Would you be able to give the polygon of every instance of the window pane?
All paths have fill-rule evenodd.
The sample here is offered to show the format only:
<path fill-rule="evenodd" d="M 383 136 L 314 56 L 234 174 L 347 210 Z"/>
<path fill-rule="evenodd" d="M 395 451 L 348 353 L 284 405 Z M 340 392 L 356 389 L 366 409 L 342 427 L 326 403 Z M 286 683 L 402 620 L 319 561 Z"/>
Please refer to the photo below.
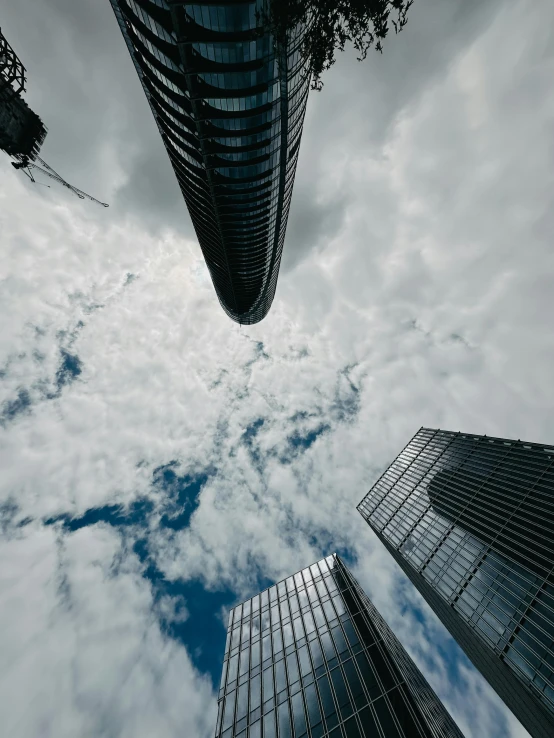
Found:
<path fill-rule="evenodd" d="M 369 707 L 366 707 L 358 713 L 359 719 L 363 727 L 366 738 L 377 738 L 380 736 L 380 732 L 378 730 L 375 719 Z M 412 738 L 411 734 L 408 738 Z"/>
<path fill-rule="evenodd" d="M 292 709 L 294 721 L 295 734 L 297 737 L 302 735 L 307 731 L 304 705 L 301 692 L 292 697 Z"/>
<path fill-rule="evenodd" d="M 298 597 L 294 594 L 290 596 L 290 604 L 291 612 L 293 615 L 297 612 L 299 611 L 300 607 L 298 599 Z"/>
<path fill-rule="evenodd" d="M 273 710 L 272 710 L 264 716 L 264 738 L 275 738 L 276 734 L 275 727 L 275 714 Z"/>
<path fill-rule="evenodd" d="M 286 647 L 293 644 L 294 641 L 293 636 L 292 628 L 290 624 L 283 625 L 284 646 Z"/>
<path fill-rule="evenodd" d="M 374 699 L 380 695 L 382 691 L 378 683 L 374 673 L 364 653 L 360 653 L 356 657 L 357 662 L 364 682 L 369 695 L 370 699 Z"/>
<path fill-rule="evenodd" d="M 228 682 L 235 680 L 237 675 L 238 659 L 238 654 L 237 654 L 231 658 L 229 662 L 228 675 Z"/>
<path fill-rule="evenodd" d="M 329 633 L 323 633 L 321 636 L 321 641 L 327 660 L 333 659 L 336 655 L 335 650 L 330 637 Z"/>
<path fill-rule="evenodd" d="M 361 636 L 361 639 L 365 646 L 369 646 L 376 641 L 375 640 L 371 631 L 360 612 L 354 616 L 354 621 L 356 625 Z"/>
<path fill-rule="evenodd" d="M 304 622 L 307 635 L 308 634 L 309 634 L 315 630 L 316 628 L 312 614 L 308 612 L 304 613 Z"/>
<path fill-rule="evenodd" d="M 306 688 L 305 693 L 309 722 L 312 727 L 320 723 L 321 719 L 320 710 L 315 686 L 313 684 Z"/>
<path fill-rule="evenodd" d="M 248 671 L 249 665 L 249 649 L 247 648 L 241 651 L 240 668 L 239 675 L 242 675 Z"/>
<path fill-rule="evenodd" d="M 375 644 L 368 652 L 368 655 L 373 665 L 375 670 L 384 686 L 385 690 L 392 688 L 395 684 L 393 677 L 383 656 Z"/>
<path fill-rule="evenodd" d="M 260 616 L 261 615 L 258 614 L 254 615 L 251 621 L 251 632 L 252 638 L 259 634 L 260 630 Z"/>
<path fill-rule="evenodd" d="M 323 710 L 324 714 L 326 717 L 334 712 L 335 708 L 329 684 L 327 675 L 325 675 L 317 680 L 319 691 L 321 698 Z"/>
<path fill-rule="evenodd" d="M 271 646 L 271 639 L 269 635 L 268 635 L 263 638 L 262 644 L 263 658 L 264 661 L 272 655 Z"/>
<path fill-rule="evenodd" d="M 225 709 L 222 727 L 222 731 L 229 727 L 232 723 L 234 718 L 234 712 L 236 692 L 232 691 L 227 697 L 225 701 Z"/>
<path fill-rule="evenodd" d="M 278 710 L 279 734 L 279 738 L 291 738 L 291 726 L 290 721 L 288 701 L 285 701 L 283 704 L 279 705 Z"/>
<path fill-rule="evenodd" d="M 260 664 L 260 643 L 258 642 L 252 645 L 251 652 L 251 668 L 253 669 Z"/>
<path fill-rule="evenodd" d="M 228 662 L 229 661 L 225 661 L 223 665 L 222 674 L 220 685 L 220 689 L 224 687 L 225 681 L 226 673 Z"/>
<path fill-rule="evenodd" d="M 299 675 L 297 662 L 296 658 L 296 654 L 294 651 L 286 657 L 287 665 L 288 677 L 289 685 L 291 685 L 299 679 Z"/>
<path fill-rule="evenodd" d="M 333 622 L 331 621 L 335 620 L 336 616 L 334 609 L 332 606 L 331 601 L 328 601 L 323 604 L 323 608 L 328 622 Z"/>
<path fill-rule="evenodd" d="M 404 700 L 403 695 L 397 687 L 386 694 L 391 703 L 396 717 L 406 735 L 411 736 L 418 736 L 419 732 L 414 719 L 408 708 L 408 706 Z"/>
<path fill-rule="evenodd" d="M 381 697 L 372 704 L 376 711 L 380 723 L 384 733 L 389 738 L 400 738 L 400 734 L 391 714 L 390 708 L 386 702 L 384 697 Z"/>
<path fill-rule="evenodd" d="M 355 701 L 357 708 L 365 702 L 365 698 L 362 685 L 359 677 L 354 665 L 354 661 L 349 659 L 343 666 L 346 675 L 346 679 Z"/>
<path fill-rule="evenodd" d="M 302 677 L 311 672 L 311 665 L 309 657 L 307 644 L 305 645 L 298 650 L 298 655 L 300 662 L 300 668 Z"/>
<path fill-rule="evenodd" d="M 314 669 L 316 669 L 323 664 L 323 656 L 320 645 L 318 641 L 319 640 L 315 640 L 310 642 L 310 648 L 313 662 L 314 666 Z"/>
<path fill-rule="evenodd" d="M 273 681 L 273 667 L 270 667 L 263 672 L 263 691 L 264 693 L 263 698 L 264 702 L 273 697 L 274 692 Z"/>
<path fill-rule="evenodd" d="M 237 708 L 236 719 L 237 721 L 246 715 L 247 711 L 248 699 L 248 682 L 247 682 L 241 686 L 238 691 Z"/>
<path fill-rule="evenodd" d="M 293 622 L 294 631 L 295 637 L 297 641 L 304 637 L 304 630 L 301 618 L 297 617 Z"/>
<path fill-rule="evenodd" d="M 313 608 L 313 614 L 315 618 L 317 625 L 318 628 L 325 625 L 326 622 L 323 613 L 321 606 L 317 605 L 319 606 Z"/>
<path fill-rule="evenodd" d="M 261 617 L 261 627 L 262 633 L 268 629 L 270 628 L 269 610 L 266 610 L 262 612 Z"/>
<path fill-rule="evenodd" d="M 345 609 L 342 598 L 338 595 L 334 595 L 332 599 L 336 609 L 338 615 L 341 616 L 340 615 L 344 614 L 345 610 Z"/>
<path fill-rule="evenodd" d="M 346 734 L 347 738 L 360 738 L 360 732 L 354 716 L 345 722 L 344 727 Z M 414 734 L 414 738 L 418 735 Z M 411 733 L 409 737 L 411 738 Z"/>
<path fill-rule="evenodd" d="M 285 668 L 284 664 L 284 660 L 280 659 L 275 665 L 276 692 L 278 693 L 286 687 Z"/>
<path fill-rule="evenodd" d="M 342 674 L 339 668 L 335 668 L 331 673 L 331 677 L 338 703 L 341 708 L 346 705 L 350 703 L 350 701 L 344 681 Z"/>
<path fill-rule="evenodd" d="M 250 712 L 260 706 L 261 700 L 261 679 L 260 674 L 250 680 Z"/>
<path fill-rule="evenodd" d="M 353 647 L 360 642 L 353 628 L 351 620 L 347 620 L 343 622 L 343 627 L 346 633 L 349 642 L 352 648 Z"/>
<path fill-rule="evenodd" d="M 341 652 L 347 651 L 347 645 L 344 636 L 340 627 L 336 627 L 332 629 L 332 633 L 336 648 L 338 653 L 343 653 Z"/>

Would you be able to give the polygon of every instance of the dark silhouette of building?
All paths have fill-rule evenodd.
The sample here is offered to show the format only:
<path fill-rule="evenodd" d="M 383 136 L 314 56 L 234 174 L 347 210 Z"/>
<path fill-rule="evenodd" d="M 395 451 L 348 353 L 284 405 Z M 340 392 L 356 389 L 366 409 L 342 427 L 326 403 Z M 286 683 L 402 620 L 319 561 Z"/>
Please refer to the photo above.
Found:
<path fill-rule="evenodd" d="M 338 556 L 332 555 L 289 577 L 238 606 L 230 613 L 219 701 L 216 738 L 289 738 L 342 738 L 464 738 L 449 714 L 392 632 Z"/>
<path fill-rule="evenodd" d="M 19 161 L 33 161 L 36 157 L 44 140 L 47 131 L 38 115 L 32 111 L 22 97 L 26 83 L 25 68 L 0 30 L 0 148 L 12 157 Z"/>
<path fill-rule="evenodd" d="M 306 64 L 301 55 L 302 31 L 298 28 L 290 32 L 285 42 L 276 42 L 262 27 L 259 13 L 267 3 L 263 0 L 184 3 L 173 0 L 110 0 L 164 142 L 188 208 L 220 303 L 229 316 L 243 325 L 262 321 L 271 306 L 275 293 L 310 82 Z"/>
<path fill-rule="evenodd" d="M 472 661 L 533 737 L 552 738 L 554 729 L 554 448 L 536 444 L 422 428 L 394 461 L 357 508 Z"/>
<path fill-rule="evenodd" d="M 34 174 L 39 172 L 70 190 L 81 199 L 88 199 L 108 208 L 108 203 L 102 202 L 70 184 L 39 156 L 39 152 L 46 136 L 47 131 L 40 117 L 30 109 L 21 95 L 25 92 L 26 70 L 14 51 L 0 31 L 0 148 L 13 158 L 12 165 L 16 170 L 21 170 L 31 182 L 36 183 Z"/>

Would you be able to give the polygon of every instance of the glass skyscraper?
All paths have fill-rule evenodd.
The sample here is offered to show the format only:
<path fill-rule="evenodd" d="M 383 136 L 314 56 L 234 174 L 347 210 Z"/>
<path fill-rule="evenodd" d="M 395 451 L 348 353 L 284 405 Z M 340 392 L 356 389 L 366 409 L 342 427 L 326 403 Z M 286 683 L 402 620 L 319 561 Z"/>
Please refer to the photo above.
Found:
<path fill-rule="evenodd" d="M 454 722 L 411 659 L 338 556 L 332 555 L 291 576 L 236 607 L 230 613 L 219 700 L 216 738 L 392 738 L 464 738 Z"/>
<path fill-rule="evenodd" d="M 275 293 L 310 82 L 309 68 L 301 54 L 302 28 L 291 29 L 286 39 L 278 41 L 263 29 L 260 13 L 268 8 L 270 0 L 227 0 L 187 3 L 180 0 L 110 0 L 167 150 L 194 225 L 219 300 L 226 313 L 240 324 L 252 324 L 262 320 L 270 309 Z"/>
<path fill-rule="evenodd" d="M 554 448 L 532 443 L 421 428 L 366 496 L 357 508 L 472 661 L 533 737 L 540 738 L 554 737 Z"/>

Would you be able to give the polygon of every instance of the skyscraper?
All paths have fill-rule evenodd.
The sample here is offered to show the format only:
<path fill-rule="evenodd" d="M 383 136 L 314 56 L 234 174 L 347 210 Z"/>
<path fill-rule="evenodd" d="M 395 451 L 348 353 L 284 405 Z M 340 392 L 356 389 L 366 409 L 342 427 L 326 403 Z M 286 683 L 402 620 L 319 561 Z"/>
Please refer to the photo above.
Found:
<path fill-rule="evenodd" d="M 401 738 L 464 738 L 454 722 L 413 662 L 338 556 L 332 555 L 291 576 L 234 608 L 230 613 L 215 738 L 324 738 Z"/>
<path fill-rule="evenodd" d="M 533 737 L 541 738 L 554 736 L 554 448 L 535 444 L 421 428 L 362 501 L 357 508 L 472 661 Z"/>
<path fill-rule="evenodd" d="M 185 200 L 218 297 L 225 312 L 238 323 L 253 324 L 263 319 L 271 307 L 276 287 L 310 81 L 307 65 L 301 54 L 302 28 L 292 29 L 285 41 L 276 41 L 262 26 L 260 12 L 268 8 L 268 0 L 254 0 L 186 3 L 181 0 L 110 0 L 167 150 Z"/>

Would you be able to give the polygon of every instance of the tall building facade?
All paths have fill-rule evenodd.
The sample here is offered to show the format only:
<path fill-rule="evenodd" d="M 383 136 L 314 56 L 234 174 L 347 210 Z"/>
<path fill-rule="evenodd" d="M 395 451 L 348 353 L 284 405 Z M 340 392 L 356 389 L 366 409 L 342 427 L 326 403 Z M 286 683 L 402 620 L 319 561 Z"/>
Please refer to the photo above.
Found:
<path fill-rule="evenodd" d="M 46 129 L 39 116 L 30 109 L 22 96 L 25 90 L 26 79 L 25 68 L 9 43 L 0 30 L 0 149 L 19 161 L 33 161 L 37 156 L 46 135 Z"/>
<path fill-rule="evenodd" d="M 271 0 L 220 0 L 219 4 L 206 0 L 189 3 L 178 0 L 110 0 L 174 169 L 186 203 L 220 303 L 227 314 L 242 325 L 261 321 L 270 309 L 275 293 L 309 88 L 308 67 L 301 54 L 302 28 L 292 29 L 285 40 L 277 42 L 264 28 L 261 19 Z"/>
<path fill-rule="evenodd" d="M 361 514 L 470 658 L 532 736 L 539 738 L 554 736 L 554 448 L 537 444 L 421 428 L 357 507 Z"/>
<path fill-rule="evenodd" d="M 332 555 L 289 577 L 233 609 L 230 614 L 219 700 L 216 738 L 439 738 L 463 738 L 461 733 L 424 678 L 339 557 Z"/>

